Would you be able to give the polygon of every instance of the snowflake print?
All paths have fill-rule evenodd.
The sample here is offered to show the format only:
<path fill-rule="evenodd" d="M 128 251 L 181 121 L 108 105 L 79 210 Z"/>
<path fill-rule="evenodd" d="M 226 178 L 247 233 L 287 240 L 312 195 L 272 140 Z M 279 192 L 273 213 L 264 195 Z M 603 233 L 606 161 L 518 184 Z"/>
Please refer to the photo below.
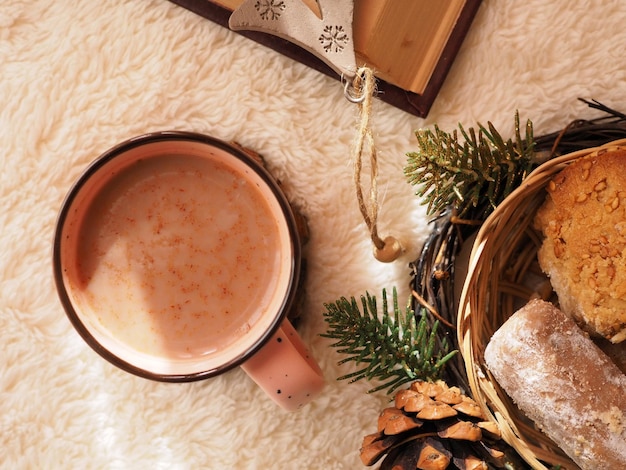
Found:
<path fill-rule="evenodd" d="M 326 52 L 340 52 L 343 50 L 349 39 L 342 26 L 325 26 L 323 32 L 318 38 L 323 47 Z"/>
<path fill-rule="evenodd" d="M 255 8 L 260 15 L 261 19 L 266 20 L 275 20 L 279 18 L 282 12 L 286 7 L 284 1 L 280 0 L 260 0 L 255 3 Z"/>

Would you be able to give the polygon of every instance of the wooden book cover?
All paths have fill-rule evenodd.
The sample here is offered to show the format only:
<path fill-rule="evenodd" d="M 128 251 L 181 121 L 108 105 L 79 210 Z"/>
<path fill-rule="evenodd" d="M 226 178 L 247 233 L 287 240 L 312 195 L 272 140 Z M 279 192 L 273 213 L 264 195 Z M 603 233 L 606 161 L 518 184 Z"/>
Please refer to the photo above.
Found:
<path fill-rule="evenodd" d="M 480 4 L 480 0 L 355 0 L 353 26 L 357 63 L 369 65 L 376 73 L 378 80 L 379 98 L 401 109 L 421 117 L 427 115 L 445 79 L 467 33 Z M 323 73 L 339 79 L 338 75 L 318 58 L 294 44 L 272 35 L 253 31 L 239 31 L 238 33 L 303 63 Z M 227 28 L 230 15 L 244 0 L 170 0 L 177 4 Z M 315 11 L 319 12 L 316 0 L 301 0 Z"/>

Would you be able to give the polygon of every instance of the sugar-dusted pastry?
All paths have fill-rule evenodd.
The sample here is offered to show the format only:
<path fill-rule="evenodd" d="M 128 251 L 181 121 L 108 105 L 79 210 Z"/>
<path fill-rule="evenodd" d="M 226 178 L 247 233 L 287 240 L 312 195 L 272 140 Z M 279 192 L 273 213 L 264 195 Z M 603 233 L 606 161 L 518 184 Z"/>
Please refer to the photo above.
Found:
<path fill-rule="evenodd" d="M 581 326 L 591 333 L 618 342 L 626 340 L 626 148 L 600 151 L 576 160 L 555 176 L 548 185 L 548 195 L 535 220 L 535 226 L 543 232 L 545 238 L 538 254 L 539 263 L 545 273 L 549 276 L 553 287 L 558 296 L 561 309 L 574 317 Z"/>
<path fill-rule="evenodd" d="M 593 470 L 626 468 L 626 376 L 617 367 L 589 338 L 570 317 L 550 303 L 540 300 L 532 300 L 508 319 L 493 335 L 485 350 L 485 362 L 496 380 L 526 416 L 532 419 L 580 468 Z"/>

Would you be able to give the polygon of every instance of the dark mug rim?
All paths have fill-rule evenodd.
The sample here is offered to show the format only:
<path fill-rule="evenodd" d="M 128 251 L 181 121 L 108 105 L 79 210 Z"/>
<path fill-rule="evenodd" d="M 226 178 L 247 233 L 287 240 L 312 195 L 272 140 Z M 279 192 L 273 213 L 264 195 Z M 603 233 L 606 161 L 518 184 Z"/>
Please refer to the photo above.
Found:
<path fill-rule="evenodd" d="M 145 378 L 163 382 L 187 382 L 196 381 L 216 376 L 243 364 L 246 360 L 259 351 L 278 329 L 294 303 L 300 275 L 302 251 L 301 243 L 295 217 L 290 203 L 275 179 L 265 167 L 240 148 L 224 141 L 208 135 L 194 132 L 173 130 L 147 133 L 123 141 L 103 153 L 88 165 L 69 189 L 61 205 L 54 230 L 53 251 L 53 274 L 57 293 L 66 314 L 74 328 L 88 345 L 103 358 L 124 371 Z M 285 218 L 290 237 L 293 256 L 291 262 L 291 272 L 286 295 L 270 325 L 252 345 L 240 354 L 225 363 L 207 370 L 181 374 L 163 374 L 150 371 L 126 361 L 103 346 L 90 332 L 81 320 L 72 303 L 63 279 L 63 267 L 61 261 L 61 238 L 64 225 L 73 202 L 85 184 L 104 165 L 129 150 L 148 144 L 177 140 L 205 144 L 219 149 L 239 159 L 254 171 L 268 186 L 279 204 Z"/>

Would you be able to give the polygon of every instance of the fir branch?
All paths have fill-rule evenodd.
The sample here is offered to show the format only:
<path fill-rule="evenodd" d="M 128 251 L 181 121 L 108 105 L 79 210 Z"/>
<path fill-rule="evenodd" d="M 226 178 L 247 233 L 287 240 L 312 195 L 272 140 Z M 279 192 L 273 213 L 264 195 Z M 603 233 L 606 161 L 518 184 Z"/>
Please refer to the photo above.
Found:
<path fill-rule="evenodd" d="M 382 290 L 382 313 L 379 318 L 376 298 L 368 293 L 361 297 L 361 310 L 354 296 L 349 300 L 344 297 L 333 303 L 325 304 L 326 311 L 324 316 L 329 328 L 321 336 L 336 340 L 332 345 L 340 353 L 348 356 L 339 361 L 339 365 L 352 361 L 364 366 L 354 372 L 342 376 L 337 379 L 353 382 L 362 379 L 382 381 L 381 385 L 369 390 L 370 393 L 389 388 L 389 394 L 404 384 L 418 379 L 425 380 L 435 380 L 440 378 L 445 365 L 458 351 L 448 351 L 448 343 L 444 340 L 441 344 L 437 340 L 438 320 L 430 328 L 426 318 L 427 310 L 421 311 L 420 321 L 416 320 L 415 313 L 408 304 L 404 313 L 398 305 L 397 290 L 393 288 L 393 310 L 390 314 L 386 290 Z"/>
<path fill-rule="evenodd" d="M 450 207 L 454 208 L 458 216 L 462 217 L 471 209 L 479 206 L 485 201 L 489 204 L 486 213 L 491 212 L 514 188 L 518 186 L 534 166 L 534 144 L 532 122 L 527 120 L 524 138 L 520 130 L 519 113 L 515 113 L 515 140 L 509 138 L 506 142 L 490 122 L 487 127 L 478 123 L 478 133 L 473 127 L 467 130 L 459 123 L 459 129 L 448 134 L 435 125 L 433 130 L 420 130 L 415 133 L 418 143 L 418 150 L 407 154 L 408 160 L 404 172 L 410 184 L 418 186 L 416 194 L 422 198 L 427 207 L 429 215 L 435 215 Z"/>

